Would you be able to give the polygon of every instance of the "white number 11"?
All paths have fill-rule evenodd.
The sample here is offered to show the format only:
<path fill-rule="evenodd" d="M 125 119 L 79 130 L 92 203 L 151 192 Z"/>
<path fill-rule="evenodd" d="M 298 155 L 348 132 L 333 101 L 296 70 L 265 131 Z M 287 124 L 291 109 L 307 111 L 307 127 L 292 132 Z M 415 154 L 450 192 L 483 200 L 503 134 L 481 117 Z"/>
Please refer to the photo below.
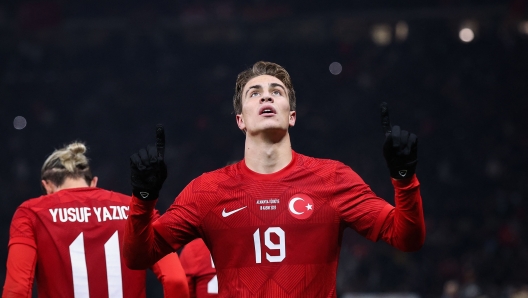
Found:
<path fill-rule="evenodd" d="M 279 250 L 279 256 L 272 256 L 266 252 L 266 259 L 270 262 L 279 262 L 283 261 L 286 256 L 285 243 L 285 232 L 279 227 L 269 227 L 264 233 L 264 242 L 267 248 L 271 250 Z M 258 228 L 254 234 L 253 234 L 255 250 L 256 263 L 262 263 L 262 256 L 260 236 L 260 231 Z M 275 243 L 271 241 L 271 233 L 276 234 L 279 238 L 279 243 Z"/>
<path fill-rule="evenodd" d="M 69 247 L 72 269 L 74 292 L 74 298 L 90 298 L 89 292 L 87 266 L 86 262 L 83 233 L 81 232 L 77 238 L 73 241 Z M 118 232 L 116 231 L 104 245 L 105 253 L 109 297 L 123 298 L 123 293 L 119 245 Z"/>

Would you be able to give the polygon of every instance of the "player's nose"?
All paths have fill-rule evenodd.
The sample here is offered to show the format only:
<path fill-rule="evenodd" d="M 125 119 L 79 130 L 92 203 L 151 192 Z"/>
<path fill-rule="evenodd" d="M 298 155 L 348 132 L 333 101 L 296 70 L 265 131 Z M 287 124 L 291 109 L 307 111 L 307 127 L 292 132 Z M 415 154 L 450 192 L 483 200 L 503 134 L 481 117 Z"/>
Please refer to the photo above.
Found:
<path fill-rule="evenodd" d="M 273 103 L 274 102 L 272 97 L 268 95 L 264 95 L 261 99 L 260 102 L 262 103 L 269 102 Z"/>

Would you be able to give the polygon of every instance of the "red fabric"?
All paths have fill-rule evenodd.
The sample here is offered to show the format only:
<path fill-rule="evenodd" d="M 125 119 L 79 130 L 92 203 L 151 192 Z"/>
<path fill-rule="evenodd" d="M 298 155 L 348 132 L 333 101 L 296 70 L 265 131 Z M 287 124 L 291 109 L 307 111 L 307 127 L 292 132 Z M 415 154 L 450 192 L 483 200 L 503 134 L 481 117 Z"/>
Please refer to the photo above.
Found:
<path fill-rule="evenodd" d="M 27 298 L 31 297 L 34 278 L 34 273 L 36 266 L 37 254 L 36 250 L 33 246 L 22 244 L 14 244 L 9 246 L 6 277 L 2 298 Z"/>
<path fill-rule="evenodd" d="M 218 281 L 217 283 L 216 271 L 209 251 L 202 239 L 198 238 L 187 244 L 183 249 L 180 255 L 181 262 L 186 274 L 190 292 L 192 298 L 206 298 L 217 297 Z"/>
<path fill-rule="evenodd" d="M 184 270 L 183 271 L 182 265 L 178 256 L 176 253 L 170 253 L 154 264 L 151 268 L 158 279 L 162 283 L 164 292 L 164 297 L 185 298 L 189 297 L 189 291 Z"/>
<path fill-rule="evenodd" d="M 395 191 L 395 205 L 398 207 L 391 211 L 385 220 L 380 237 L 389 244 L 403 251 L 415 251 L 421 248 L 425 240 L 425 235 L 426 231 L 421 197 L 419 187 L 419 182 L 415 175 L 412 178 L 403 180 L 392 179 Z"/>
<path fill-rule="evenodd" d="M 86 188 L 65 189 L 53 194 L 26 201 L 17 208 L 11 223 L 9 244 L 10 254 L 15 253 L 13 257 L 9 254 L 8 258 L 16 262 L 17 256 L 12 247 L 28 246 L 36 250 L 36 264 L 38 269 L 36 273 L 38 297 L 74 297 L 74 275 L 79 283 L 89 285 L 83 291 L 89 293 L 91 297 L 114 297 L 121 291 L 124 297 L 146 297 L 146 272 L 133 270 L 126 267 L 121 256 L 124 231 L 131 197 L 97 188 L 86 187 Z M 26 274 L 8 269 L 8 275 L 15 280 L 27 278 Z M 14 290 L 4 287 L 4 294 Z M 62 278 L 55 278 L 59 273 Z M 181 275 L 182 283 L 185 277 Z"/>
<path fill-rule="evenodd" d="M 348 167 L 339 162 L 308 157 L 294 152 L 292 162 L 284 169 L 276 173 L 264 175 L 253 172 L 246 167 L 243 161 L 203 175 L 195 179 L 185 188 L 165 214 L 153 222 L 148 214 L 153 208 L 153 204 L 136 201 L 139 206 L 132 208 L 129 226 L 145 233 L 140 237 L 131 234 L 129 245 L 141 244 L 142 248 L 132 248 L 142 253 L 127 255 L 129 263 L 145 265 L 153 261 L 166 250 L 175 250 L 197 237 L 202 238 L 210 250 L 217 270 L 220 293 L 218 297 L 336 297 L 335 286 L 338 257 L 344 228 L 349 227 L 371 240 L 381 239 L 404 251 L 419 249 L 423 243 L 425 231 L 418 180 L 414 177 L 407 181 L 394 181 L 396 209 L 384 200 L 376 196 L 357 174 Z M 310 216 L 306 217 L 298 216 L 305 213 Z M 144 261 L 146 255 L 150 260 Z"/>

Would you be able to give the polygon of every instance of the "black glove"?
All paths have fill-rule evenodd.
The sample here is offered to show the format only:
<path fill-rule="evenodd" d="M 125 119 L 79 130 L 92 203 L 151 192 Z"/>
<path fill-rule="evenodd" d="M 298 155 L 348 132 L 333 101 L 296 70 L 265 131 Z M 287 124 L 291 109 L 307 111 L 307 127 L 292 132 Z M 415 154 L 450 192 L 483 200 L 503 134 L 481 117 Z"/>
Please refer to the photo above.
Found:
<path fill-rule="evenodd" d="M 159 192 L 163 184 L 167 177 L 167 169 L 164 160 L 165 136 L 163 125 L 158 124 L 156 128 L 156 146 L 150 145 L 146 148 L 142 149 L 137 153 L 133 154 L 130 158 L 132 191 L 135 197 L 147 201 L 157 199 L 159 196 Z"/>
<path fill-rule="evenodd" d="M 414 175 L 417 163 L 417 137 L 416 135 L 405 130 L 401 130 L 399 126 L 391 126 L 387 104 L 384 101 L 381 105 L 381 119 L 382 125 L 386 138 L 383 147 L 383 153 L 385 158 L 392 178 L 399 179 L 410 178 Z"/>

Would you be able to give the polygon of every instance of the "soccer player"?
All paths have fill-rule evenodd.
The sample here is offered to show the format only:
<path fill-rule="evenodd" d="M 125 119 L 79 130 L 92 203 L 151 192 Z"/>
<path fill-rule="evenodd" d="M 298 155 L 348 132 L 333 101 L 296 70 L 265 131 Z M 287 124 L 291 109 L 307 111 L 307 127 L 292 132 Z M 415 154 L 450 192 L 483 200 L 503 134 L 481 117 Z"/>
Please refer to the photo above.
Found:
<path fill-rule="evenodd" d="M 190 296 L 192 298 L 212 298 L 217 297 L 218 291 L 218 280 L 216 274 L 216 270 L 210 252 L 202 239 L 198 238 L 185 245 L 180 254 L 180 261 L 187 277 Z"/>
<path fill-rule="evenodd" d="M 86 149 L 84 143 L 74 142 L 63 148 L 55 151 L 46 159 L 41 171 L 42 186 L 47 194 L 27 201 L 18 206 L 11 223 L 6 277 L 2 297 L 31 297 L 33 281 L 36 276 L 39 297 L 118 297 L 146 297 L 146 270 L 132 270 L 126 267 L 121 256 L 123 235 L 131 197 L 96 187 L 97 177 L 93 176 L 85 153 Z M 176 254 L 171 252 L 151 267 L 163 285 L 165 297 L 188 297 L 188 289 L 183 270 Z"/>
<path fill-rule="evenodd" d="M 177 197 L 166 213 L 158 218 L 154 209 L 159 192 L 168 172 L 164 162 L 164 134 L 162 125 L 157 127 L 157 144 L 146 148 L 131 156 L 131 177 L 133 198 L 124 238 L 124 257 L 128 266 L 138 269 L 145 268 L 166 254 L 172 252 L 195 238 L 202 238 L 211 252 L 218 276 L 219 297 L 336 297 L 336 274 L 341 241 L 344 229 L 350 227 L 373 242 L 381 239 L 398 249 L 408 252 L 420 249 L 425 239 L 425 227 L 418 179 L 415 174 L 417 159 L 417 139 L 415 135 L 390 124 L 387 106 L 382 105 L 382 126 L 385 133 L 384 154 L 395 191 L 395 207 L 377 196 L 363 180 L 349 167 L 338 161 L 308 157 L 292 150 L 288 128 L 296 123 L 296 97 L 290 77 L 284 68 L 274 63 L 260 61 L 238 75 L 233 99 L 237 125 L 245 134 L 244 159 L 237 163 L 202 175 L 190 182 Z"/>

